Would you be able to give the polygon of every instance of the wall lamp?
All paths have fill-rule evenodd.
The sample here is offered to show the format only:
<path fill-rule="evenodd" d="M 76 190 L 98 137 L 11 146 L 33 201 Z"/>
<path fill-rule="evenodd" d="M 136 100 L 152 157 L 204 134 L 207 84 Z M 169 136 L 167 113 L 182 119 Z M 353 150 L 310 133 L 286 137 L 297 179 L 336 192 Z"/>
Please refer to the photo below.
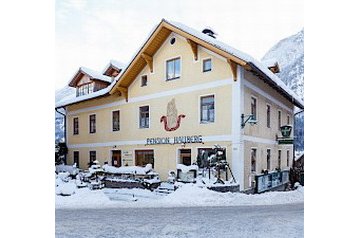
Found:
<path fill-rule="evenodd" d="M 257 121 L 254 116 L 255 115 L 249 114 L 251 115 L 246 115 L 246 117 L 243 113 L 241 116 L 241 128 L 243 129 L 245 126 L 247 122 L 251 124 L 249 125 L 253 125 L 257 123 Z"/>

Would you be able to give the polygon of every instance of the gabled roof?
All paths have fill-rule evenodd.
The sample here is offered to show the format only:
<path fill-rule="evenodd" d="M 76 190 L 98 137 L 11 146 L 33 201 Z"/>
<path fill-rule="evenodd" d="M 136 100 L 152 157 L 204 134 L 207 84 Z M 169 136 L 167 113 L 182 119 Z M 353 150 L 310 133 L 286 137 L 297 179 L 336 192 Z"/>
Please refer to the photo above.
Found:
<path fill-rule="evenodd" d="M 246 70 L 250 71 L 261 78 L 266 83 L 272 87 L 299 108 L 304 108 L 303 101 L 290 89 L 272 72 L 264 65 L 260 62 L 247 54 L 236 49 L 218 40 L 181 23 L 166 20 L 164 18 L 152 31 L 146 40 L 136 53 L 124 71 L 121 77 L 111 90 L 110 94 L 117 92 L 115 91 L 127 90 L 128 86 L 132 83 L 140 71 L 148 64 L 150 64 L 150 60 L 169 35 L 174 32 L 186 38 L 189 44 L 194 47 L 199 45 L 208 49 L 226 58 L 233 69 L 238 65 L 242 66 Z"/>
<path fill-rule="evenodd" d="M 81 74 L 82 76 L 83 74 L 88 76 L 92 79 L 101 81 L 109 83 L 113 82 L 112 81 L 111 77 L 109 77 L 98 72 L 85 67 L 80 67 L 70 81 L 68 85 L 72 87 L 75 87 L 77 83 L 81 78 Z"/>
<path fill-rule="evenodd" d="M 76 103 L 82 101 L 87 100 L 108 94 L 112 94 L 118 91 L 126 95 L 128 86 L 132 83 L 140 71 L 149 63 L 151 58 L 171 33 L 174 32 L 186 38 L 187 38 L 189 44 L 193 43 L 209 49 L 227 59 L 231 67 L 235 67 L 235 65 L 240 65 L 246 70 L 250 71 L 261 78 L 266 83 L 276 90 L 296 106 L 302 109 L 304 108 L 303 101 L 290 89 L 272 72 L 264 65 L 250 56 L 216 39 L 183 24 L 162 19 L 162 20 L 158 25 L 154 27 L 144 42 L 137 51 L 129 62 L 130 62 L 107 88 L 98 91 L 89 95 L 85 95 L 86 98 L 79 97 L 69 102 L 61 102 L 56 105 L 57 108 Z"/>

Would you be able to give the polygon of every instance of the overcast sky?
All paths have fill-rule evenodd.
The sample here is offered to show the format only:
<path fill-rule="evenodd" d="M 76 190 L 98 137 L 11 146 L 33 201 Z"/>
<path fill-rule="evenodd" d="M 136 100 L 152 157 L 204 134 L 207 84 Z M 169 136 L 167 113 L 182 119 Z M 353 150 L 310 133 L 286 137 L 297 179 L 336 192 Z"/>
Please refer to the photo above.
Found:
<path fill-rule="evenodd" d="M 206 0 L 202 1 L 196 0 L 103 0 L 56 0 L 56 89 L 64 87 L 81 65 L 101 72 L 111 59 L 127 63 L 143 42 L 151 30 L 163 18 L 183 23 L 197 30 L 201 30 L 206 26 L 213 28 L 218 34 L 218 39 L 260 60 L 270 48 L 281 39 L 296 33 L 304 27 L 303 12 L 303 0 Z"/>

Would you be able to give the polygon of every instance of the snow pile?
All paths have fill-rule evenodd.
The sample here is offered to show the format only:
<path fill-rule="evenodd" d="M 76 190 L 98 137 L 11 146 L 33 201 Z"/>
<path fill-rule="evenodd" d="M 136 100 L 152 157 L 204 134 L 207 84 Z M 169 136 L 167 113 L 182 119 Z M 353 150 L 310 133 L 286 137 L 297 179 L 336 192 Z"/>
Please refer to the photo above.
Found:
<path fill-rule="evenodd" d="M 77 187 L 75 186 L 77 185 L 72 182 L 66 182 L 68 183 L 63 183 L 58 185 L 55 190 L 57 195 L 68 196 L 75 194 L 75 192 Z"/>
<path fill-rule="evenodd" d="M 146 174 L 152 170 L 152 166 L 151 164 L 147 164 L 145 167 L 133 166 L 129 166 L 117 167 L 111 166 L 106 164 L 102 166 L 105 172 L 109 173 L 118 174 L 141 174 L 145 175 Z"/>
<path fill-rule="evenodd" d="M 198 170 L 198 166 L 197 165 L 193 165 L 187 166 L 183 164 L 177 164 L 177 167 L 176 168 L 181 170 L 183 173 L 187 173 L 191 170 L 196 170 L 196 171 Z"/>
<path fill-rule="evenodd" d="M 84 208 L 96 208 L 109 207 L 113 206 L 114 202 L 110 201 L 109 197 L 104 194 L 102 190 L 90 190 L 90 189 L 86 187 L 79 189 L 75 189 L 75 193 L 71 196 L 56 196 L 56 204 L 56 208 L 69 208 L 74 209 L 79 208 L 77 209 Z"/>
<path fill-rule="evenodd" d="M 138 189 L 113 189 L 91 190 L 87 188 L 75 189 L 75 194 L 67 197 L 61 196 L 56 196 L 56 208 L 102 208 L 106 207 L 110 208 L 121 207 L 180 207 L 205 206 L 245 206 L 266 205 L 300 203 L 304 202 L 304 187 L 300 186 L 294 191 L 282 192 L 268 192 L 261 194 L 248 195 L 241 193 L 221 193 L 212 191 L 194 184 L 184 184 L 174 192 L 166 196 L 158 195 L 154 192 L 148 190 Z"/>
<path fill-rule="evenodd" d="M 79 171 L 77 167 L 70 165 L 66 165 L 62 164 L 60 165 L 56 165 L 56 171 L 57 173 L 62 172 L 67 172 L 71 175 L 75 175 L 78 174 Z"/>

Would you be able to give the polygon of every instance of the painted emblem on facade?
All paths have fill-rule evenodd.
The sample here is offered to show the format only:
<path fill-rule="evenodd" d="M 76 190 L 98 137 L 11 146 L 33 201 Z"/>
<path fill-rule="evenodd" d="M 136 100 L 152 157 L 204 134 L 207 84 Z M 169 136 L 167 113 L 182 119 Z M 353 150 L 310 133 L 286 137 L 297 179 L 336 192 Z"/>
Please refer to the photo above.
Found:
<path fill-rule="evenodd" d="M 162 116 L 160 120 L 161 124 L 163 121 L 164 125 L 164 129 L 167 131 L 174 131 L 180 127 L 181 119 L 186 117 L 185 116 L 184 114 L 180 114 L 178 117 L 178 113 L 176 108 L 175 99 L 173 98 L 167 105 L 167 116 Z"/>

